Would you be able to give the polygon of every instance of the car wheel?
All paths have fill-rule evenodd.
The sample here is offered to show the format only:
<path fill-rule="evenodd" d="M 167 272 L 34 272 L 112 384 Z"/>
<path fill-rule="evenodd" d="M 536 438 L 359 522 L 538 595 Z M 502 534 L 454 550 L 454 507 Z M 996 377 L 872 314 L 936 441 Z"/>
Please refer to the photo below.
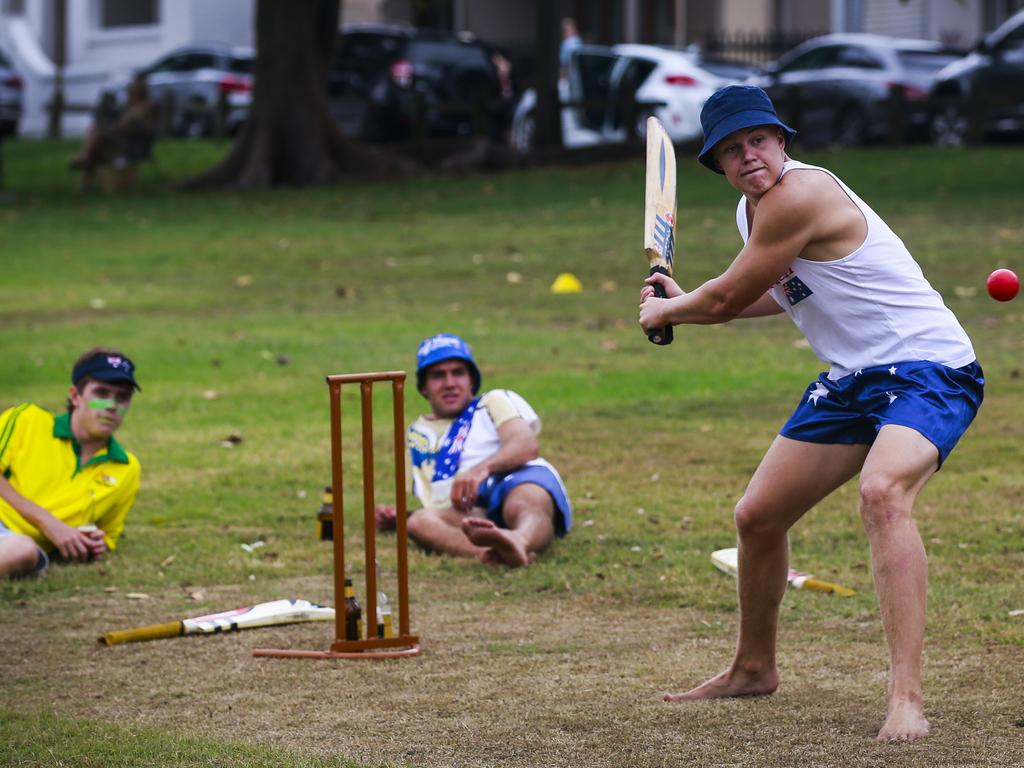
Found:
<path fill-rule="evenodd" d="M 533 149 L 535 140 L 536 126 L 535 112 L 530 111 L 517 120 L 513 121 L 510 140 L 513 149 L 518 152 L 524 154 L 529 154 Z"/>
<path fill-rule="evenodd" d="M 833 131 L 834 143 L 843 146 L 858 146 L 866 143 L 868 131 L 868 121 L 867 116 L 863 109 L 857 106 L 851 105 L 842 109 L 839 113 Z"/>
<path fill-rule="evenodd" d="M 966 142 L 969 129 L 969 123 L 966 113 L 961 104 L 954 101 L 949 101 L 941 106 L 932 117 L 931 128 L 931 138 L 935 145 L 956 147 L 963 146 Z"/>

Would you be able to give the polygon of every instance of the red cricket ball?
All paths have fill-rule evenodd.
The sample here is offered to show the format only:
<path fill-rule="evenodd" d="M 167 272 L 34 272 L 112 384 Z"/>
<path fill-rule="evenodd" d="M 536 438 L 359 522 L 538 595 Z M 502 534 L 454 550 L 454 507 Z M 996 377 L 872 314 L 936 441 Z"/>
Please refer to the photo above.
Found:
<path fill-rule="evenodd" d="M 986 284 L 988 292 L 992 298 L 998 301 L 1009 301 L 1016 297 L 1019 291 L 1020 286 L 1020 282 L 1017 276 L 1012 270 L 1006 269 L 998 269 L 991 273 L 987 280 Z"/>

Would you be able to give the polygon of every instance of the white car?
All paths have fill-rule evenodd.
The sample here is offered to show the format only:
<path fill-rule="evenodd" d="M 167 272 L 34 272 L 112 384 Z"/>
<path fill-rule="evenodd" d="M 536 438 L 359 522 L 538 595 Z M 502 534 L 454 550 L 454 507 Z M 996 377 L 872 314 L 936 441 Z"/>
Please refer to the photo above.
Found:
<path fill-rule="evenodd" d="M 757 69 L 741 64 L 704 58 L 698 51 L 636 44 L 621 44 L 609 47 L 583 46 L 574 52 L 567 77 L 559 81 L 558 87 L 561 104 L 561 126 L 564 146 L 572 148 L 644 138 L 647 117 L 653 115 L 659 118 L 675 143 L 701 139 L 700 111 L 707 98 L 723 85 L 744 82 Z M 532 149 L 535 126 L 536 93 L 532 89 L 525 91 L 513 115 L 511 142 L 515 150 L 526 153 Z"/>
<path fill-rule="evenodd" d="M 197 43 L 170 51 L 135 74 L 146 78 L 150 95 L 168 113 L 162 116 L 162 121 L 172 135 L 192 137 L 216 135 L 219 129 L 233 136 L 248 117 L 253 85 L 254 52 L 253 48 L 217 43 Z M 126 102 L 131 78 L 124 78 L 101 92 L 101 101 L 109 100 L 112 106 L 120 110 Z"/>

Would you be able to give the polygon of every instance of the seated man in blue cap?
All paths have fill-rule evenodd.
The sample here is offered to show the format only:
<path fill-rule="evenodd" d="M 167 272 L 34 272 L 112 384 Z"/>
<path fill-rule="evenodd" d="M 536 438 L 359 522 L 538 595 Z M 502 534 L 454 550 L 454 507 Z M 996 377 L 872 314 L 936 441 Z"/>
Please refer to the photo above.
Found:
<path fill-rule="evenodd" d="M 741 195 L 735 216 L 744 246 L 724 273 L 687 292 L 662 274 L 649 279 L 641 292 L 640 323 L 645 330 L 672 324 L 707 324 L 786 312 L 829 368 L 801 394 L 798 406 L 768 450 L 734 511 L 739 541 L 740 630 L 734 658 L 728 669 L 687 693 L 665 695 L 670 701 L 771 694 L 779 683 L 775 652 L 780 605 L 787 585 L 789 528 L 830 492 L 860 474 L 860 512 L 870 545 L 874 580 L 890 654 L 889 703 L 878 741 L 910 741 L 926 736 L 921 674 L 927 580 L 926 554 L 912 514 L 917 495 L 947 457 L 976 414 L 983 397 L 984 378 L 967 335 L 899 238 L 864 201 L 829 171 L 790 159 L 786 149 L 795 132 L 780 120 L 767 94 L 754 86 L 728 86 L 709 97 L 700 115 L 706 140 L 698 158 L 708 169 L 723 175 Z M 664 286 L 668 298 L 654 297 L 653 283 Z"/>
<path fill-rule="evenodd" d="M 454 556 L 476 558 L 485 564 L 517 567 L 530 564 L 558 536 L 564 535 L 571 529 L 572 513 L 566 490 L 556 469 L 539 456 L 538 439 L 540 420 L 526 401 L 514 392 L 499 389 L 480 394 L 481 376 L 469 346 L 457 335 L 439 334 L 422 341 L 417 351 L 417 387 L 430 405 L 431 412 L 415 420 L 408 429 L 408 445 L 414 493 L 423 505 L 408 520 L 408 535 L 426 549 Z M 393 528 L 395 508 L 381 505 L 376 511 L 378 529 Z"/>
<path fill-rule="evenodd" d="M 115 349 L 93 348 L 81 356 L 73 366 L 66 413 L 56 416 L 29 402 L 0 413 L 0 576 L 25 576 L 43 573 L 54 555 L 68 561 L 93 561 L 115 548 L 139 488 L 140 466 L 135 456 L 124 449 L 113 436 L 122 423 L 135 391 L 139 389 L 131 360 Z"/>

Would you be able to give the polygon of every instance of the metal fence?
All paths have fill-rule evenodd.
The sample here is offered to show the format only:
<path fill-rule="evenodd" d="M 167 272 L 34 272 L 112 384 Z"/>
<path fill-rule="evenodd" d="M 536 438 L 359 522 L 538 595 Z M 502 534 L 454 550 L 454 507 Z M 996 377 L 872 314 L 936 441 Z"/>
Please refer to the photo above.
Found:
<path fill-rule="evenodd" d="M 708 53 L 727 58 L 758 64 L 763 64 L 776 59 L 802 42 L 826 33 L 822 32 L 803 31 L 797 32 L 748 33 L 743 32 L 729 33 L 709 33 L 700 42 L 702 49 Z"/>

